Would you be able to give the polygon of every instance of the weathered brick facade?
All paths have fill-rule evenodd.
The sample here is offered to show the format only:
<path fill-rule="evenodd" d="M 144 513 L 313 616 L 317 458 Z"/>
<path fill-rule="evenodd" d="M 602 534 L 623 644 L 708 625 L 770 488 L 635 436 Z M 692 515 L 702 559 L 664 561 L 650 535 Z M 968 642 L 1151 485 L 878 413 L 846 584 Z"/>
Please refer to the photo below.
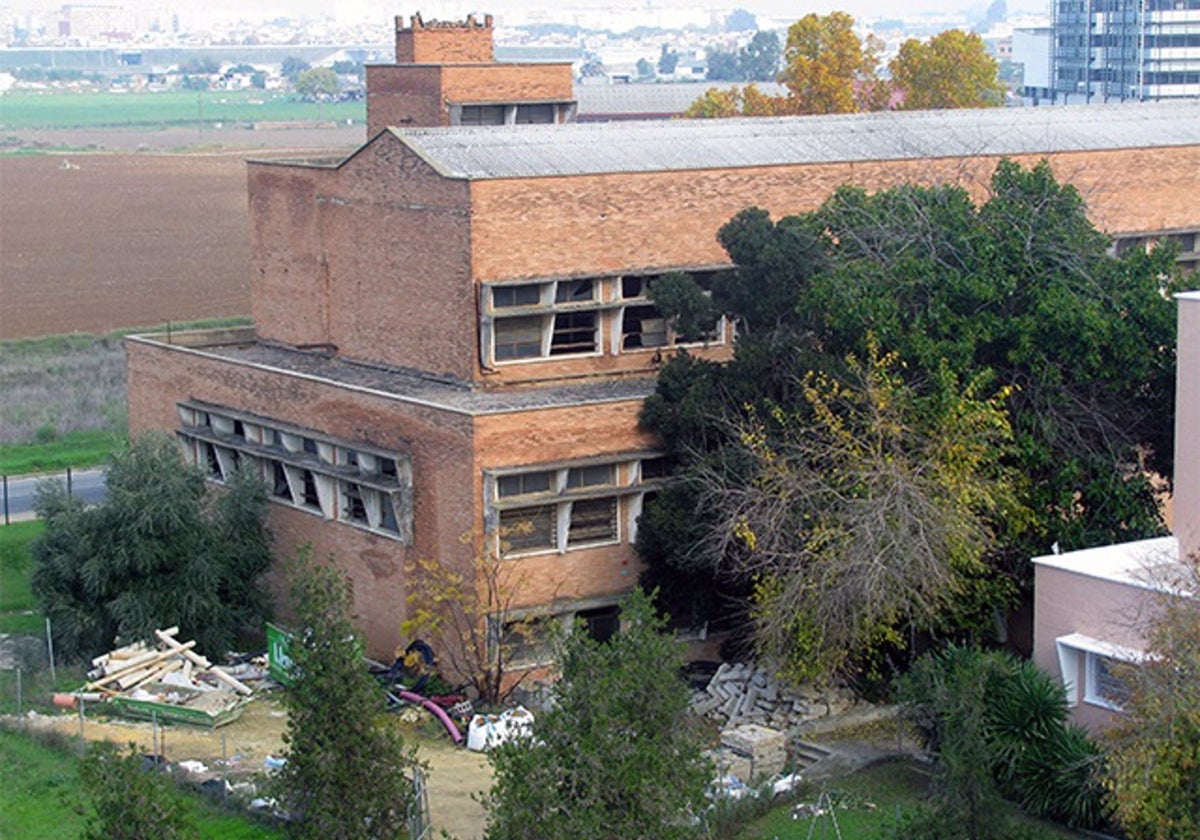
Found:
<path fill-rule="evenodd" d="M 637 292 L 645 278 L 670 270 L 706 271 L 729 264 L 715 233 L 737 211 L 754 204 L 778 215 L 812 210 L 842 183 L 875 190 L 910 181 L 959 183 L 981 197 L 998 159 L 994 154 L 782 161 L 765 165 L 657 166 L 629 172 L 609 167 L 540 170 L 534 153 L 499 174 L 457 154 L 484 143 L 478 129 L 403 130 L 404 125 L 444 126 L 452 109 L 466 103 L 570 101 L 559 71 L 492 63 L 490 21 L 435 26 L 417 19 L 397 33 L 397 65 L 369 69 L 371 141 L 344 161 L 250 164 L 249 184 L 253 229 L 253 332 L 134 337 L 128 341 L 130 430 L 175 429 L 202 452 L 206 442 L 258 459 L 279 485 L 270 520 L 281 557 L 309 543 L 318 557 L 332 554 L 354 580 L 356 605 L 375 654 L 390 654 L 405 614 L 405 561 L 427 557 L 460 569 L 494 543 L 499 524 L 527 514 L 542 528 L 512 562 L 523 569 L 516 605 L 562 611 L 611 602 L 634 585 L 640 567 L 631 545 L 643 493 L 653 491 L 657 442 L 637 426 L 637 412 L 671 340 Z M 1027 164 L 1046 157 L 1058 176 L 1080 188 L 1098 225 L 1112 233 L 1200 227 L 1200 143 L 1121 146 L 1085 151 L 1049 146 L 1016 157 Z M 521 158 L 523 131 L 545 131 L 547 159 L 573 160 L 597 140 L 568 126 L 538 129 L 515 126 L 487 136 L 513 139 L 507 156 Z M 374 480 L 396 499 L 395 515 L 411 515 L 411 528 L 395 528 L 356 496 Z M 180 404 L 208 406 L 225 426 L 181 426 Z M 690 351 L 714 359 L 728 358 L 733 334 L 727 326 L 713 341 Z M 403 475 L 381 474 L 372 453 L 385 452 Z M 809 130 L 820 123 L 778 121 L 774 131 Z M 266 444 L 256 418 L 279 427 Z M 376 470 L 356 486 L 352 471 Z"/>

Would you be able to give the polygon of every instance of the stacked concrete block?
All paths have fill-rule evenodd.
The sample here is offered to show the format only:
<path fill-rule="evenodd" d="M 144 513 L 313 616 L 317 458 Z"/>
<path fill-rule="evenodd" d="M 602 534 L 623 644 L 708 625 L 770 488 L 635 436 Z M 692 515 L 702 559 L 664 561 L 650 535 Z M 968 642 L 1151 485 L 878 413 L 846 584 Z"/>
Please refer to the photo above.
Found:
<path fill-rule="evenodd" d="M 691 707 L 695 714 L 710 718 L 726 728 L 752 723 L 783 731 L 790 731 L 809 721 L 846 713 L 857 701 L 848 689 L 838 686 L 819 687 L 807 685 L 794 688 L 781 683 L 766 669 L 750 663 L 724 663 L 704 690 L 693 695 Z"/>
<path fill-rule="evenodd" d="M 787 763 L 787 738 L 784 732 L 754 724 L 747 724 L 722 732 L 720 742 L 721 750 L 730 753 L 746 762 L 749 766 L 739 778 L 754 782 L 781 774 Z"/>

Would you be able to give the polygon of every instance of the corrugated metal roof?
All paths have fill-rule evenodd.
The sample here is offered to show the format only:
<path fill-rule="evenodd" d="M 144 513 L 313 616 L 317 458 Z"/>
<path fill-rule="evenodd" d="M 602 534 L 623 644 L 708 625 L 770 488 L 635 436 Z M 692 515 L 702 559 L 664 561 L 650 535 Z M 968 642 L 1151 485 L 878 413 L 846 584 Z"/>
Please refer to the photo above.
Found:
<path fill-rule="evenodd" d="M 748 167 L 814 163 L 1060 152 L 1200 144 L 1200 100 L 1178 102 L 983 109 L 769 118 L 752 118 L 466 128 L 390 129 L 394 134 L 446 177 L 469 179 L 515 178 Z"/>

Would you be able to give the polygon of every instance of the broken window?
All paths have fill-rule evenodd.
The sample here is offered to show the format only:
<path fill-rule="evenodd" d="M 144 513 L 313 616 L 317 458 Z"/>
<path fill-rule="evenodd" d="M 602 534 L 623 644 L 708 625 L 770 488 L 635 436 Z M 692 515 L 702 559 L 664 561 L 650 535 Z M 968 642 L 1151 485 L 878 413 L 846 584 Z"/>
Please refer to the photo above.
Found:
<path fill-rule="evenodd" d="M 517 124 L 553 124 L 556 120 L 556 106 L 552 103 L 519 104 L 516 108 L 515 120 Z"/>
<path fill-rule="evenodd" d="M 553 661 L 553 651 L 554 632 L 561 619 L 553 616 L 539 616 L 507 622 L 501 632 L 500 643 L 509 665 L 526 667 Z"/>
<path fill-rule="evenodd" d="M 502 105 L 463 105 L 461 111 L 460 124 L 466 126 L 477 125 L 505 125 L 507 106 Z"/>
<path fill-rule="evenodd" d="M 621 336 L 621 346 L 622 350 L 663 347 L 669 345 L 669 339 L 666 320 L 655 306 L 649 305 L 626 307 L 622 313 Z"/>
<path fill-rule="evenodd" d="M 369 530 L 383 533 L 408 542 L 411 538 L 411 513 L 405 501 L 412 484 L 407 460 L 346 445 L 334 439 L 301 433 L 293 427 L 282 428 L 256 417 L 197 409 L 194 404 L 182 403 L 179 414 L 184 426 L 178 431 L 185 444 L 185 454 L 214 481 L 227 482 L 244 460 L 268 483 L 271 499 Z"/>
<path fill-rule="evenodd" d="M 616 541 L 618 536 L 617 515 L 617 501 L 614 497 L 575 501 L 571 503 L 567 542 L 569 547 L 576 547 L 591 544 L 611 542 Z"/>
<path fill-rule="evenodd" d="M 596 346 L 596 312 L 591 311 L 561 313 L 554 316 L 554 323 L 550 351 L 550 355 L 559 355 L 595 352 Z"/>
<path fill-rule="evenodd" d="M 572 468 L 568 470 L 567 488 L 577 488 L 613 484 L 614 464 L 597 465 Z"/>
<path fill-rule="evenodd" d="M 601 643 L 607 642 L 620 631 L 620 609 L 618 605 L 612 605 L 594 609 L 579 611 L 575 618 L 583 623 L 585 632 L 594 640 Z"/>
<path fill-rule="evenodd" d="M 554 504 L 529 508 L 520 508 L 503 511 L 500 516 L 500 535 L 505 554 L 521 553 L 541 550 L 554 550 L 557 546 L 557 508 Z"/>
<path fill-rule="evenodd" d="M 499 547 L 505 557 L 536 551 L 564 551 L 622 541 L 622 517 L 630 529 L 629 539 L 633 539 L 633 523 L 641 508 L 640 502 L 646 491 L 659 485 L 655 477 L 665 473 L 665 464 L 659 455 L 620 458 L 604 463 L 588 463 L 495 475 L 486 504 L 490 511 L 498 513 Z M 641 465 L 647 463 L 649 476 L 643 476 Z M 646 480 L 655 481 L 644 489 L 641 484 Z"/>

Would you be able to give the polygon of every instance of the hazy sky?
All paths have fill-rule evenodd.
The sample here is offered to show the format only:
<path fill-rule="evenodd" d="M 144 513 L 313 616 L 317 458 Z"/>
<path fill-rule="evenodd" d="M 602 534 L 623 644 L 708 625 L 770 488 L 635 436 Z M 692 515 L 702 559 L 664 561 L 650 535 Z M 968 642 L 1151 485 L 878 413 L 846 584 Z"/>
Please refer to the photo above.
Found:
<path fill-rule="evenodd" d="M 561 2 L 550 0 L 428 0 L 423 3 L 418 0 L 341 0 L 337 5 L 345 18 L 345 7 L 358 7 L 367 16 L 382 15 L 386 17 L 420 11 L 431 17 L 464 14 L 471 11 L 491 12 L 501 16 L 506 10 L 549 9 L 558 13 L 553 16 L 568 19 L 572 9 L 618 9 L 631 16 L 644 9 L 694 8 L 744 8 L 756 14 L 777 18 L 795 19 L 809 12 L 825 13 L 839 8 L 862 18 L 903 16 L 912 17 L 926 13 L 948 12 L 976 6 L 984 8 L 990 0 L 909 0 L 903 3 L 886 0 L 738 0 L 698 3 L 693 0 L 568 0 Z M 210 0 L 205 5 L 212 9 L 259 11 L 274 15 L 320 17 L 332 8 L 328 0 Z M 195 0 L 78 0 L 99 5 L 124 5 L 144 8 L 185 7 Z M 17 10 L 40 10 L 52 13 L 63 5 L 64 0 L 0 0 L 0 5 Z M 1009 0 L 1009 8 L 1041 11 L 1045 0 Z"/>

